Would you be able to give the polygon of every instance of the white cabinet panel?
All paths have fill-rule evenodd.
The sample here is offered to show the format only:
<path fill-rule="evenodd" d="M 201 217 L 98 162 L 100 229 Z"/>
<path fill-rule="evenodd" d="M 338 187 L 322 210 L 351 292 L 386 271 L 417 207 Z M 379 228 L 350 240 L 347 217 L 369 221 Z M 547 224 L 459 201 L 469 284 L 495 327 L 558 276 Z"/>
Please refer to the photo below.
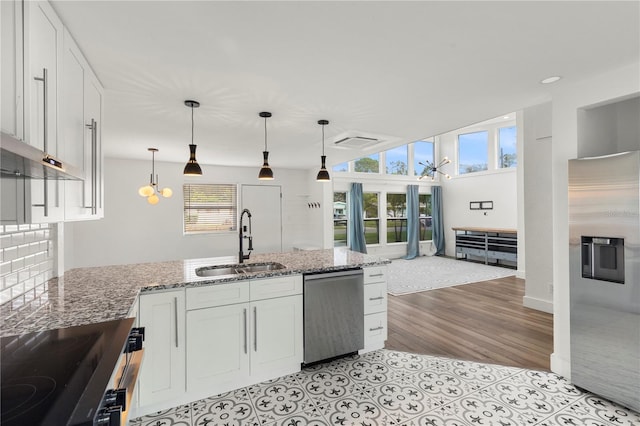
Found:
<path fill-rule="evenodd" d="M 185 390 L 185 297 L 184 289 L 166 292 L 155 292 L 141 295 L 139 307 L 139 324 L 146 330 L 145 343 L 145 355 L 140 374 L 140 391 L 139 400 L 140 406 L 151 405 L 176 398 L 184 394 Z"/>
<path fill-rule="evenodd" d="M 245 303 L 249 301 L 249 291 L 250 285 L 248 281 L 244 280 L 235 282 L 186 288 L 186 309 L 189 310 L 214 307 L 241 303 Z"/>
<path fill-rule="evenodd" d="M 363 353 L 383 348 L 387 337 L 387 268 L 385 264 L 381 266 L 369 267 L 363 268 L 364 278 L 364 349 L 359 352 Z"/>
<path fill-rule="evenodd" d="M 25 13 L 25 89 L 28 100 L 28 113 L 26 117 L 28 133 L 26 137 L 26 142 L 54 156 L 58 155 L 57 137 L 58 109 L 58 81 L 59 63 L 62 50 L 63 25 L 47 1 L 24 1 Z"/>
<path fill-rule="evenodd" d="M 303 302 L 302 295 L 298 295 L 258 301 L 251 304 L 253 319 L 252 330 L 251 375 L 260 378 L 273 372 L 280 371 L 293 368 L 293 372 L 298 370 L 303 358 Z"/>
<path fill-rule="evenodd" d="M 23 62 L 22 58 L 23 50 L 23 30 L 22 1 L 0 1 L 0 55 L 2 59 L 0 66 L 1 89 L 0 124 L 2 132 L 9 134 L 20 140 L 24 139 L 23 102 Z"/>
<path fill-rule="evenodd" d="M 372 284 L 364 285 L 364 315 L 374 313 L 387 311 L 387 288 L 386 283 L 376 283 Z"/>
<path fill-rule="evenodd" d="M 95 219 L 103 217 L 101 133 L 103 90 L 69 32 L 65 30 L 62 59 L 61 109 L 60 118 L 60 155 L 66 162 L 84 174 L 84 181 L 65 181 L 65 221 Z"/>
<path fill-rule="evenodd" d="M 213 392 L 223 384 L 238 380 L 249 375 L 249 304 L 237 304 L 233 305 L 187 311 L 187 388 L 189 392 L 198 392 L 209 389 Z"/>
<path fill-rule="evenodd" d="M 269 298 L 279 297 L 302 294 L 303 288 L 303 280 L 301 275 L 296 275 L 292 276 L 285 276 L 262 279 L 251 280 L 251 300 L 254 301 Z"/>

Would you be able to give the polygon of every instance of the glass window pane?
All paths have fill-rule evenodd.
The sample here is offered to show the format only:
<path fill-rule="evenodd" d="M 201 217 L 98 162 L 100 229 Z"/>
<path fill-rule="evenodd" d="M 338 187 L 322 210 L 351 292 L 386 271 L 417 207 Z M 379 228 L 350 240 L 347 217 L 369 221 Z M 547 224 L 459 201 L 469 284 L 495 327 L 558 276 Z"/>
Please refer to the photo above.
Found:
<path fill-rule="evenodd" d="M 371 193 L 363 192 L 363 208 L 365 232 L 365 240 L 367 244 L 379 244 L 379 205 L 378 201 L 379 197 L 379 193 Z"/>
<path fill-rule="evenodd" d="M 419 204 L 420 226 L 419 235 L 420 233 L 420 241 L 432 240 L 432 225 L 431 194 L 419 194 Z"/>
<path fill-rule="evenodd" d="M 425 164 L 429 162 L 433 164 L 434 158 L 434 143 L 431 141 L 420 141 L 413 144 L 414 150 L 414 175 L 421 176 L 425 168 Z"/>
<path fill-rule="evenodd" d="M 385 151 L 385 173 L 395 175 L 408 175 L 408 145 L 398 147 Z"/>
<path fill-rule="evenodd" d="M 501 128 L 499 130 L 499 160 L 498 164 L 499 168 L 509 168 L 517 166 L 517 148 L 516 143 L 517 139 L 516 137 L 517 133 L 515 125 L 511 127 Z"/>
<path fill-rule="evenodd" d="M 407 242 L 406 194 L 398 194 L 388 193 L 386 206 L 387 212 L 387 243 L 402 242 Z"/>
<path fill-rule="evenodd" d="M 342 162 L 344 163 L 337 164 L 333 166 L 332 171 L 335 172 L 348 172 L 348 162 Z"/>
<path fill-rule="evenodd" d="M 204 232 L 222 232 L 235 231 L 237 228 L 237 196 L 236 192 L 237 186 L 228 184 L 183 184 L 183 230 L 185 234 Z"/>
<path fill-rule="evenodd" d="M 379 153 L 377 153 L 369 156 L 365 157 L 355 160 L 354 165 L 354 171 L 364 173 L 379 173 Z"/>
<path fill-rule="evenodd" d="M 333 209 L 334 235 L 334 247 L 347 246 L 347 234 L 348 229 L 346 192 L 334 192 Z"/>
<path fill-rule="evenodd" d="M 459 174 L 463 174 L 487 170 L 488 166 L 488 131 L 476 132 L 458 135 L 458 146 Z"/>

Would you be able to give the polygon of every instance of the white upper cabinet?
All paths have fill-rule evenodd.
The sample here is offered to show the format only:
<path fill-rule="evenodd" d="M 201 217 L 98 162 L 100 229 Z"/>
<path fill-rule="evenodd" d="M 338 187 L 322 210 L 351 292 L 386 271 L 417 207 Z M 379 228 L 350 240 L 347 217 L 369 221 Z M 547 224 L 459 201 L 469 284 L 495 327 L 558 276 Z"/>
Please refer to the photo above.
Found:
<path fill-rule="evenodd" d="M 65 181 L 65 221 L 98 218 L 102 217 L 102 169 L 101 136 L 103 89 L 91 69 L 69 32 L 65 28 L 63 42 L 62 69 L 60 107 L 60 155 L 67 163 L 84 173 L 84 181 Z"/>
<path fill-rule="evenodd" d="M 2 59 L 1 64 L 0 77 L 1 81 L 0 92 L 2 93 L 0 111 L 0 124 L 2 132 L 9 134 L 20 140 L 24 139 L 23 114 L 23 65 L 22 56 L 23 48 L 22 31 L 23 27 L 22 8 L 22 3 L 14 1 L 0 1 L 0 55 Z"/>
<path fill-rule="evenodd" d="M 24 44 L 25 74 L 25 96 L 28 100 L 28 112 L 25 117 L 26 142 L 42 150 L 46 153 L 54 156 L 58 156 L 58 105 L 59 73 L 63 34 L 63 25 L 47 1 L 25 1 L 24 6 L 24 27 L 25 40 Z"/>

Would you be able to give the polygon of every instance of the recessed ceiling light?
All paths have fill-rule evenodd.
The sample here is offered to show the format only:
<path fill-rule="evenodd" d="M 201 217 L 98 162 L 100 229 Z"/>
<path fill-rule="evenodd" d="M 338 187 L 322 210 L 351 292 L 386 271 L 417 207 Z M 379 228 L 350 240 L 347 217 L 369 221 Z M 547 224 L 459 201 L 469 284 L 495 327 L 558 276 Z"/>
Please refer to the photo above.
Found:
<path fill-rule="evenodd" d="M 558 81 L 562 78 L 559 76 L 550 76 L 540 81 L 540 83 L 545 84 L 550 84 Z"/>

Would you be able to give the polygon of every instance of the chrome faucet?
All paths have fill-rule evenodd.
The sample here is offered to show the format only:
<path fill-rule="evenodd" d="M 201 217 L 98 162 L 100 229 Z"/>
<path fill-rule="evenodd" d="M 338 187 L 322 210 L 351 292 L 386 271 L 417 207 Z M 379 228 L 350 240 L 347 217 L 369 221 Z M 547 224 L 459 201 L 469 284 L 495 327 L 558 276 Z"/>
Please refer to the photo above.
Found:
<path fill-rule="evenodd" d="M 253 249 L 252 245 L 251 226 L 251 213 L 248 209 L 244 209 L 241 214 L 240 218 L 239 237 L 239 255 L 238 257 L 239 263 L 243 263 L 243 260 L 248 260 Z M 243 226 L 243 218 L 246 213 L 249 220 L 248 231 L 248 236 L 244 234 L 247 233 L 247 226 Z M 243 239 L 248 239 L 248 254 L 244 255 L 243 244 Z"/>

